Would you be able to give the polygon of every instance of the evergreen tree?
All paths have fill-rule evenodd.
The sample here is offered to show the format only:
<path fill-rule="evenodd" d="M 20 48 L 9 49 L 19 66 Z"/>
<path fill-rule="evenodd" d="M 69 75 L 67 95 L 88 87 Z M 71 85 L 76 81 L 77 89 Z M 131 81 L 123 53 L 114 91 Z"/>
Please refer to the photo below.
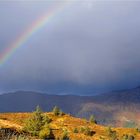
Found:
<path fill-rule="evenodd" d="M 53 112 L 55 116 L 58 116 L 60 114 L 60 110 L 59 107 L 55 106 L 53 109 Z"/>
<path fill-rule="evenodd" d="M 26 120 L 24 130 L 34 135 L 38 135 L 40 130 L 41 130 L 43 125 L 45 124 L 44 119 L 43 113 L 40 107 L 38 105 L 30 118 Z"/>
<path fill-rule="evenodd" d="M 97 124 L 95 123 L 97 123 L 94 116 L 92 114 L 89 119 L 89 122 Z"/>

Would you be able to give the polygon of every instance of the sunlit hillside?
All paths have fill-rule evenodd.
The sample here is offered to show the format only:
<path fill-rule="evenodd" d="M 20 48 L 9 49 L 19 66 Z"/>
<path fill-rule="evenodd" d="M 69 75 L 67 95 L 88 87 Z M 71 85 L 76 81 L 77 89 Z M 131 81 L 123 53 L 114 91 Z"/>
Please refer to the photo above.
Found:
<path fill-rule="evenodd" d="M 138 129 L 124 128 L 114 128 L 102 126 L 95 123 L 89 121 L 89 120 L 72 117 L 71 115 L 66 114 L 58 115 L 54 115 L 53 111 L 48 113 L 43 113 L 43 115 L 47 115 L 50 120 L 51 120 L 49 124 L 48 124 L 50 129 L 53 136 L 52 140 L 53 139 L 63 139 L 80 140 L 140 140 L 140 134 Z M 39 137 L 37 136 L 33 136 L 30 134 L 23 131 L 23 129 L 25 126 L 27 118 L 29 118 L 34 114 L 30 113 L 1 113 L 0 116 L 0 126 L 2 131 L 2 128 L 8 128 L 17 131 L 18 133 L 23 135 L 26 136 L 26 139 L 36 139 Z M 132 136 L 132 139 L 129 139 L 129 137 L 131 138 Z M 65 134 L 65 139 L 64 137 Z"/>

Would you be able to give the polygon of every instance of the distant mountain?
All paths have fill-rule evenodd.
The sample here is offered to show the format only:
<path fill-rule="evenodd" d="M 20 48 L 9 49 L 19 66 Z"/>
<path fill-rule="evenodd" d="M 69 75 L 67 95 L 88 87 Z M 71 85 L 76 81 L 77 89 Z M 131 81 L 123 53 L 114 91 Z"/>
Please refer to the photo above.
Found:
<path fill-rule="evenodd" d="M 60 107 L 61 108 L 66 112 L 71 113 L 73 113 L 75 109 L 77 109 L 82 104 L 87 102 L 94 101 L 93 97 L 78 96 L 72 95 L 51 95 L 40 93 L 29 91 L 19 91 L 12 93 L 8 93 L 0 95 L 0 112 L 24 112 L 33 111 L 34 108 L 38 105 L 40 105 L 43 109 L 45 111 L 50 111 L 55 105 Z"/>
<path fill-rule="evenodd" d="M 139 87 L 131 89 L 116 91 L 115 91 L 108 93 L 100 95 L 98 100 L 106 103 L 117 103 L 115 102 L 120 103 L 118 102 L 122 103 L 126 103 L 124 104 L 129 103 L 127 104 L 132 103 L 140 103 L 140 85 Z"/>
<path fill-rule="evenodd" d="M 84 117 L 88 118 L 91 114 L 94 114 L 98 121 L 99 122 L 103 124 L 110 124 L 118 126 L 131 125 L 131 124 L 136 125 L 140 124 L 140 87 L 137 87 L 137 88 L 126 90 L 119 91 L 115 91 L 108 93 L 103 94 L 94 96 L 87 96 L 65 95 L 50 95 L 36 92 L 26 91 L 19 91 L 12 93 L 8 93 L 0 95 L 0 112 L 26 112 L 33 111 L 36 106 L 40 105 L 43 110 L 46 111 L 50 111 L 55 105 L 60 107 L 64 112 L 69 113 L 75 116 L 80 117 Z"/>

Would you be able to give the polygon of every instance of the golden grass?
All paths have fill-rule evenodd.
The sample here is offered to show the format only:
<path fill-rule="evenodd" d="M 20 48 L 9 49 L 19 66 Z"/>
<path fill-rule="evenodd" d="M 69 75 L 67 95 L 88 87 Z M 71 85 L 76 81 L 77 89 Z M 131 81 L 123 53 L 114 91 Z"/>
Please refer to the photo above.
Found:
<path fill-rule="evenodd" d="M 107 133 L 107 127 L 99 125 L 93 124 L 89 122 L 84 119 L 76 118 L 69 115 L 58 116 L 54 116 L 53 113 L 45 113 L 49 116 L 48 117 L 52 119 L 52 123 L 51 121 L 50 126 L 53 130 L 53 134 L 54 132 L 55 137 L 59 137 L 62 135 L 63 131 L 63 130 L 67 130 L 70 138 L 72 140 L 100 140 L 100 137 L 104 138 L 106 140 L 110 140 Z M 24 126 L 24 123 L 27 118 L 31 116 L 32 113 L 0 113 L 0 120 L 5 120 L 10 123 L 16 124 L 22 126 L 20 127 Z M 113 128 L 113 130 L 117 132 L 117 136 L 120 138 L 125 134 L 134 135 L 136 139 L 136 140 L 140 140 L 140 133 L 135 130 L 137 129 L 123 128 Z M 95 131 L 95 135 L 91 136 L 87 136 L 80 132 L 78 133 L 75 133 L 73 132 L 75 128 L 77 128 L 79 132 L 81 128 L 82 127 L 88 127 L 92 130 Z"/>

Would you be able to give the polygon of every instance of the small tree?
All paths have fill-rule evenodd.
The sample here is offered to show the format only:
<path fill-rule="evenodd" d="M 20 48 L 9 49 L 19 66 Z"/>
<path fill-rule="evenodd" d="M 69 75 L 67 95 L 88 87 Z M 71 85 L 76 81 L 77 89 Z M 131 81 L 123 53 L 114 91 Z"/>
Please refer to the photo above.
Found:
<path fill-rule="evenodd" d="M 112 139 L 110 140 L 116 140 L 117 139 L 117 135 L 116 131 L 113 131 L 110 126 L 107 128 L 107 132 L 108 136 Z"/>
<path fill-rule="evenodd" d="M 55 106 L 53 109 L 53 112 L 55 116 L 58 116 L 60 114 L 60 110 L 59 107 Z"/>
<path fill-rule="evenodd" d="M 85 128 L 83 127 L 82 128 L 81 126 L 80 131 L 82 134 L 85 130 Z"/>
<path fill-rule="evenodd" d="M 23 129 L 25 131 L 32 134 L 32 135 L 36 135 L 38 136 L 40 132 L 44 127 L 44 126 L 49 124 L 51 122 L 51 118 L 50 120 L 49 117 L 45 114 L 44 114 L 39 106 L 38 105 L 30 118 L 26 120 L 25 125 Z M 41 135 L 43 133 L 42 131 Z"/>
<path fill-rule="evenodd" d="M 90 122 L 94 124 L 98 123 L 97 122 L 95 119 L 95 118 L 92 114 L 89 119 L 89 123 Z"/>
<path fill-rule="evenodd" d="M 106 128 L 108 129 L 106 130 L 108 135 L 109 135 L 109 137 L 112 132 L 112 130 L 110 126 Z"/>
<path fill-rule="evenodd" d="M 79 132 L 77 128 L 76 127 L 73 131 L 74 133 L 78 133 Z"/>
<path fill-rule="evenodd" d="M 60 108 L 59 112 L 59 116 L 63 116 L 64 114 L 64 113 Z"/>
<path fill-rule="evenodd" d="M 38 135 L 40 130 L 42 129 L 40 128 L 44 125 L 43 122 L 43 118 L 42 111 L 39 106 L 37 106 L 35 111 L 33 112 L 32 116 L 28 119 L 26 120 L 24 130 L 34 135 Z"/>

